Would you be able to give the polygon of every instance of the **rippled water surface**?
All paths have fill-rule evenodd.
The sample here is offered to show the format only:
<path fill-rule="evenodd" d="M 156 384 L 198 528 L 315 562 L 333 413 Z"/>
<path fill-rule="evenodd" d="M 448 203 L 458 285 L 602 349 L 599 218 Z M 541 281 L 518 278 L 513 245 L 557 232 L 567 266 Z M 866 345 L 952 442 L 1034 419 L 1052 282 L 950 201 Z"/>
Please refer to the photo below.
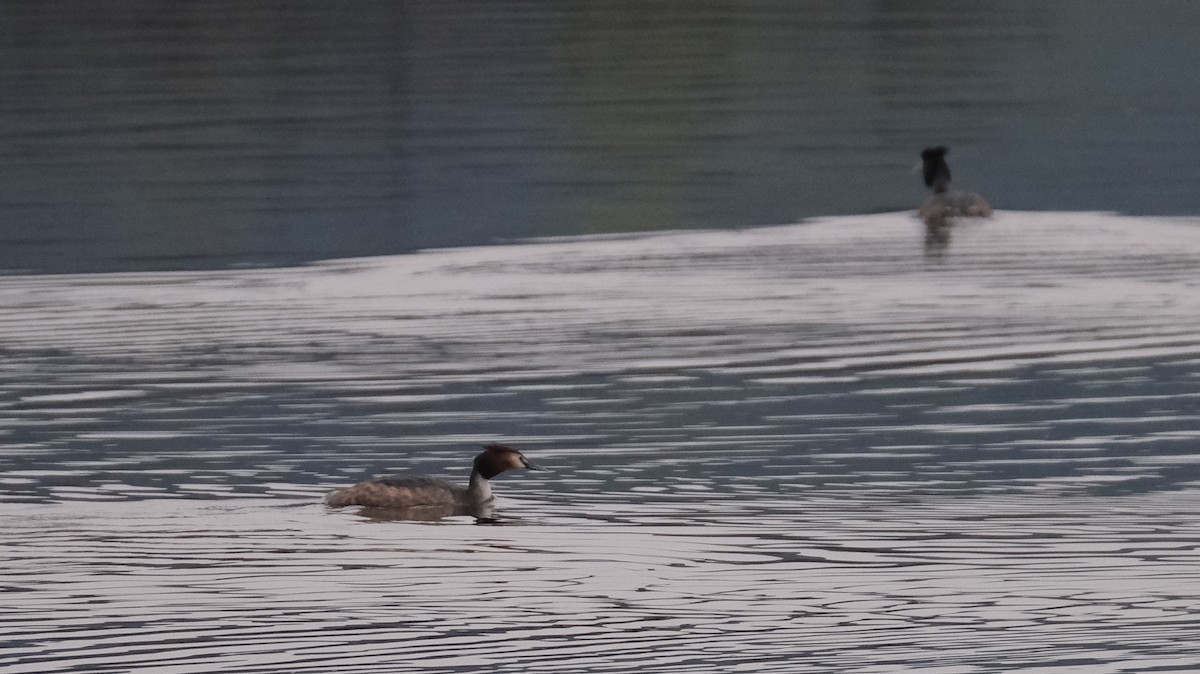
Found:
<path fill-rule="evenodd" d="M 1200 604 L 1199 430 L 1200 228 L 1198 222 L 1085 214 L 1002 212 L 990 221 L 957 226 L 948 241 L 929 240 L 909 213 L 841 218 L 756 230 L 548 241 L 324 263 L 291 269 L 0 278 L 0 672 L 390 672 L 401 671 L 1162 672 L 1200 669 L 1194 635 Z M 320 505 L 325 490 L 374 474 L 409 468 L 463 480 L 476 444 L 497 439 L 518 445 L 552 472 L 505 475 L 495 481 L 503 517 L 497 526 L 458 517 L 435 524 L 375 520 Z"/>

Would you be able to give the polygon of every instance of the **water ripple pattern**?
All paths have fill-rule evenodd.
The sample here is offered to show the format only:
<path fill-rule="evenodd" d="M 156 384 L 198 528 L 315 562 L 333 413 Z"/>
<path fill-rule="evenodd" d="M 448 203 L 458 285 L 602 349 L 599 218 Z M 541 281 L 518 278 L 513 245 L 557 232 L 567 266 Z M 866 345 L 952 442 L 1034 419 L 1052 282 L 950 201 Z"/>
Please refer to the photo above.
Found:
<path fill-rule="evenodd" d="M 930 245 L 908 214 L 859 216 L 754 230 L 555 240 L 330 262 L 289 269 L 0 278 L 0 671 L 8 672 L 621 672 L 631 671 L 928 672 L 1163 672 L 1200 670 L 1192 635 L 1200 602 L 1196 375 L 1200 372 L 1200 230 L 1196 222 L 1089 214 L 1006 212 Z M 437 524 L 378 521 L 319 505 L 324 490 L 373 474 L 408 468 L 462 480 L 474 444 L 498 438 L 518 445 L 553 471 L 497 479 L 503 519 L 497 527 L 455 517 Z"/>

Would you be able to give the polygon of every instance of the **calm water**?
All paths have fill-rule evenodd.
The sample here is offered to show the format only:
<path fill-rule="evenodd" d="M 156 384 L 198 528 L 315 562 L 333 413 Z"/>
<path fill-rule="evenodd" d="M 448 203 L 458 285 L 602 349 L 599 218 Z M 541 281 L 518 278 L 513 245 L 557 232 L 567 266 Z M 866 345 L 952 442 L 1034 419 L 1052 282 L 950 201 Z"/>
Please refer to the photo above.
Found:
<path fill-rule="evenodd" d="M 1200 222 L 1100 215 L 1004 211 L 991 221 L 958 226 L 946 245 L 925 245 L 923 227 L 908 213 L 845 217 L 776 228 L 558 240 L 331 262 L 292 269 L 0 277 L 0 591 L 0 670 L 6 672 L 624 672 L 641 671 L 918 672 L 1168 672 L 1200 669 L 1194 634 L 1200 605 L 1200 468 L 1197 456 L 1200 360 Z M 552 470 L 497 479 L 504 524 L 380 522 L 320 505 L 325 490 L 373 474 L 408 468 L 462 479 L 474 445 L 495 438 L 515 443 Z"/>
<path fill-rule="evenodd" d="M 0 16 L 0 271 L 15 272 L 222 268 L 402 252 L 433 246 L 480 244 L 529 236 L 784 224 L 809 216 L 871 213 L 907 209 L 920 197 L 920 183 L 907 171 L 924 145 L 948 143 L 957 179 L 1006 209 L 1115 211 L 1139 214 L 1200 214 L 1200 138 L 1197 134 L 1200 5 L 1189 2 L 1081 0 L 973 2 L 797 2 L 790 0 L 675 2 L 489 2 L 360 0 L 351 9 L 319 0 L 153 2 L 148 0 L 91 3 L 66 0 L 4 0 Z"/>

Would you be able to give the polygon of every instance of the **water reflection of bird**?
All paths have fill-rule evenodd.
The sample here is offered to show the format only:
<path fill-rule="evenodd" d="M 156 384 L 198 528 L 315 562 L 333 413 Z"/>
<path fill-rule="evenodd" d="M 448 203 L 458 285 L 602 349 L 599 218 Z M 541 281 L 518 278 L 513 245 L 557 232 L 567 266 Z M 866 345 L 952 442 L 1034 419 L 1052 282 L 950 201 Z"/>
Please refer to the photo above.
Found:
<path fill-rule="evenodd" d="M 918 216 L 930 227 L 947 225 L 952 217 L 987 217 L 993 214 L 992 208 L 979 194 L 950 190 L 951 173 L 945 158 L 949 148 L 942 146 L 925 148 L 921 153 L 922 162 L 921 167 L 924 182 L 934 193 L 919 206 Z"/>
<path fill-rule="evenodd" d="M 500 444 L 488 444 L 474 460 L 468 486 L 464 488 L 443 480 L 426 476 L 402 474 L 378 478 L 335 490 L 326 496 L 325 503 L 332 507 L 356 506 L 397 511 L 400 519 L 434 519 L 454 515 L 474 515 L 480 517 L 490 517 L 493 496 L 489 480 L 507 470 L 518 468 L 541 470 L 518 450 Z"/>

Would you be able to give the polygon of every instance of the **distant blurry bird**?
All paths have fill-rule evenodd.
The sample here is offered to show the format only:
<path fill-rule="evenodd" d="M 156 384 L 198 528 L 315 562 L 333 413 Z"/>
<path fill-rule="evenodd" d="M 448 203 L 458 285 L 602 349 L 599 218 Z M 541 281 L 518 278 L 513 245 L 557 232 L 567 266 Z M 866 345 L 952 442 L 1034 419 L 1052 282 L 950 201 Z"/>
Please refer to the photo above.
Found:
<path fill-rule="evenodd" d="M 944 146 L 939 146 L 924 149 L 921 153 L 922 161 L 922 171 L 925 184 L 936 194 L 944 193 L 950 183 L 951 175 L 948 165 L 945 161 L 945 156 L 949 150 Z"/>
<path fill-rule="evenodd" d="M 951 172 L 944 158 L 949 149 L 943 146 L 925 148 L 921 153 L 922 162 L 921 169 L 925 184 L 934 193 L 919 206 L 918 215 L 929 226 L 947 225 L 950 218 L 959 217 L 987 217 L 992 215 L 993 211 L 989 204 L 979 194 L 950 190 Z"/>

